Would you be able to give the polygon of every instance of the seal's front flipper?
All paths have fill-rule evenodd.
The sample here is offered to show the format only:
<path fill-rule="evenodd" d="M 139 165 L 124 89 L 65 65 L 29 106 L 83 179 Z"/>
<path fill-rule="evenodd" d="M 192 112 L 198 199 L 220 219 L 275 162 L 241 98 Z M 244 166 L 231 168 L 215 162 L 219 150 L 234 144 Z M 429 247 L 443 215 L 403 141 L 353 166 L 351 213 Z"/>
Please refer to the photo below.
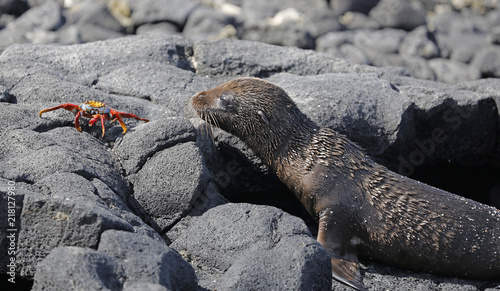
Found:
<path fill-rule="evenodd" d="M 367 290 L 363 283 L 359 268 L 357 252 L 357 246 L 359 239 L 353 236 L 350 226 L 352 225 L 346 215 L 339 217 L 334 216 L 335 211 L 326 210 L 320 214 L 319 221 L 318 235 L 317 240 L 325 249 L 331 257 L 332 271 L 333 278 L 358 290 Z"/>
<path fill-rule="evenodd" d="M 338 281 L 339 281 L 358 290 L 364 291 L 367 290 L 362 281 L 361 274 L 360 276 L 358 264 L 356 263 L 336 258 L 331 258 L 332 270 L 332 277 Z"/>

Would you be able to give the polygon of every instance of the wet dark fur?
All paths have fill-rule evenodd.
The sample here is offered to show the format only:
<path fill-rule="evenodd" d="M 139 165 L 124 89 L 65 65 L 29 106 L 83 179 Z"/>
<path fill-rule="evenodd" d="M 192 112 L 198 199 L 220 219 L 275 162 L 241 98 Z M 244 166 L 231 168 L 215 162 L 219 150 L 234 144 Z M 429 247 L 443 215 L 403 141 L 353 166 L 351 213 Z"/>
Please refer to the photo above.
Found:
<path fill-rule="evenodd" d="M 319 221 L 318 240 L 332 256 L 332 272 L 336 278 L 356 288 L 363 289 L 357 268 L 357 253 L 394 266 L 446 275 L 475 279 L 487 279 L 500 278 L 500 210 L 449 193 L 397 174 L 374 162 L 355 144 L 342 135 L 330 129 L 319 127 L 300 111 L 286 93 L 280 88 L 266 81 L 253 78 L 240 78 L 195 95 L 192 99 L 192 103 L 199 116 L 208 122 L 239 137 L 269 166 L 274 169 L 281 181 L 293 191 L 313 217 Z"/>

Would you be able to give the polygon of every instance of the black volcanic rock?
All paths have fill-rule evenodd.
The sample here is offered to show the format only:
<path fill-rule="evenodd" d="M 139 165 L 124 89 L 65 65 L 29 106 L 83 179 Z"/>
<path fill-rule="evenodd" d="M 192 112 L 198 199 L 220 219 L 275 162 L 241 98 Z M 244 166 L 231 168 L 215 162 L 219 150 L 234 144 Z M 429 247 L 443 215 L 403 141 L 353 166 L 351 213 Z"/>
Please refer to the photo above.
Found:
<path fill-rule="evenodd" d="M 64 289 L 158 290 L 253 289 L 350 289 L 331 279 L 328 260 L 322 247 L 314 240 L 316 224 L 274 174 L 236 137 L 205 125 L 190 108 L 190 96 L 242 75 L 264 78 L 282 87 L 316 123 L 339 130 L 361 145 L 376 160 L 405 175 L 428 175 L 457 189 L 474 187 L 487 203 L 498 201 L 499 155 L 498 151 L 500 94 L 497 34 L 499 12 L 486 6 L 456 8 L 440 1 L 346 1 L 355 11 L 336 12 L 339 1 L 255 1 L 191 1 L 113 1 L 97 0 L 61 5 L 61 1 L 30 1 L 18 10 L 5 7 L 25 1 L 0 1 L 0 84 L 0 205 L 15 201 L 14 208 L 0 207 L 2 218 L 15 210 L 16 278 L 33 284 L 33 290 Z M 369 289 L 457 289 L 478 290 L 485 282 L 469 281 L 396 269 L 368 260 L 361 261 L 364 280 Z M 62 109 L 38 116 L 39 110 L 66 103 L 79 104 L 88 100 L 102 101 L 111 108 L 149 119 L 150 123 L 126 118 L 127 133 L 115 122 L 106 121 L 104 138 L 100 124 L 90 127 L 87 118 L 81 117 L 82 133 L 75 130 L 73 113 Z M 7 255 L 12 231 L 6 219 L 0 221 L 0 252 Z M 8 256 L 0 256 L 2 278 L 6 277 Z M 401 11 L 387 18 L 398 6 Z"/>

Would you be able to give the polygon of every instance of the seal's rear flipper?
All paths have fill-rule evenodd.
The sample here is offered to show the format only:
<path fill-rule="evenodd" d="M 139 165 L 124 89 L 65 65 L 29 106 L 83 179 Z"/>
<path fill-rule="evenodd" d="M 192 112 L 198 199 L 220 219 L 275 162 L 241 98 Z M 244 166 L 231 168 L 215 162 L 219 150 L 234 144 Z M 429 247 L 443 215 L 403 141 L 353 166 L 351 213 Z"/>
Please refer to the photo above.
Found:
<path fill-rule="evenodd" d="M 342 259 L 334 258 L 331 259 L 332 269 L 332 277 L 336 280 L 354 288 L 363 291 L 367 290 L 362 281 L 362 278 L 359 272 L 358 264 L 354 262 L 347 261 Z"/>

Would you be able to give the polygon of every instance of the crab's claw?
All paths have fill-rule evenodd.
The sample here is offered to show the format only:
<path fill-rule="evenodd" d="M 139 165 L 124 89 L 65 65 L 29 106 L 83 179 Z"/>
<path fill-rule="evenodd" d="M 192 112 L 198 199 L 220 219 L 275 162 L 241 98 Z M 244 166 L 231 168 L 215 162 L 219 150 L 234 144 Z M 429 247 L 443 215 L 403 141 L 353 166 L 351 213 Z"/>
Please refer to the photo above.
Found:
<path fill-rule="evenodd" d="M 102 137 L 104 137 L 105 133 L 105 120 L 109 119 L 107 116 L 107 114 L 95 114 L 92 119 L 89 121 L 89 125 L 92 126 L 99 121 L 101 121 L 102 131 Z"/>

